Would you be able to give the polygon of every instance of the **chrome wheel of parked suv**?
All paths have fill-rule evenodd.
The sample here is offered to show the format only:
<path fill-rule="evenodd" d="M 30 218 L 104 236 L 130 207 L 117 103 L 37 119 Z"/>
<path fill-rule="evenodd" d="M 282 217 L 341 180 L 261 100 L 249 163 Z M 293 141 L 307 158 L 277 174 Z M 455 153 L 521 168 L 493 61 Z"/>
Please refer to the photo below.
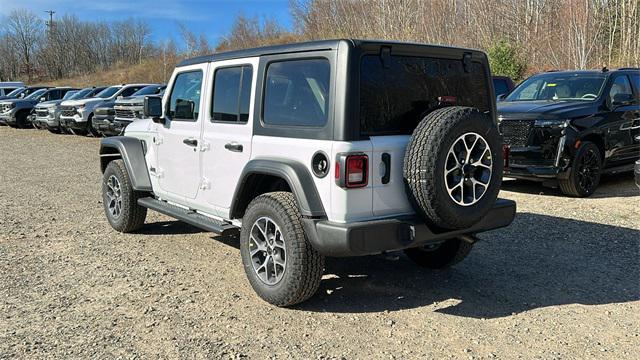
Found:
<path fill-rule="evenodd" d="M 286 247 L 282 232 L 277 224 L 270 217 L 262 217 L 255 221 L 250 231 L 249 242 L 250 251 L 253 268 L 260 279 L 267 285 L 274 285 L 279 282 L 282 278 L 286 269 Z"/>

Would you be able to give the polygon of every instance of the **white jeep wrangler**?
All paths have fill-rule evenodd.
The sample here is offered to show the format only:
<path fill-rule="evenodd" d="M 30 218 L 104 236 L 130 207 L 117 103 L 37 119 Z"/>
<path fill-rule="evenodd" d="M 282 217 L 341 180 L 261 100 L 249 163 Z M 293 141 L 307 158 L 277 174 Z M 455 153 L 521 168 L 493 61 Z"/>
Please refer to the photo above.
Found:
<path fill-rule="evenodd" d="M 143 225 L 148 208 L 224 236 L 239 232 L 241 258 L 250 284 L 262 299 L 279 306 L 289 306 L 306 300 L 316 292 L 322 276 L 325 256 L 358 256 L 403 249 L 410 259 L 427 268 L 444 268 L 465 258 L 476 239 L 475 234 L 509 225 L 515 216 L 515 202 L 497 199 L 503 168 L 501 139 L 496 126 L 495 97 L 486 55 L 480 51 L 404 43 L 346 40 L 331 40 L 228 52 L 186 60 L 176 67 L 163 98 L 146 96 L 144 110 L 146 120 L 135 122 L 126 129 L 125 136 L 102 139 L 100 150 L 105 214 L 113 229 L 131 233 Z"/>

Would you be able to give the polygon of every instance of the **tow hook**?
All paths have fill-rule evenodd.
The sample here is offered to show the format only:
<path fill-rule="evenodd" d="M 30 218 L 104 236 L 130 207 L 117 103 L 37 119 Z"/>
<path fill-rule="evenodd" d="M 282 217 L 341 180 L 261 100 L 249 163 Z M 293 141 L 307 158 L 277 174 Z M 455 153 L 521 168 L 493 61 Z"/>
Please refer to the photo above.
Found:
<path fill-rule="evenodd" d="M 465 234 L 463 235 L 459 235 L 458 238 L 470 244 L 474 244 L 476 242 L 480 240 L 479 238 L 474 235 L 469 234 Z"/>

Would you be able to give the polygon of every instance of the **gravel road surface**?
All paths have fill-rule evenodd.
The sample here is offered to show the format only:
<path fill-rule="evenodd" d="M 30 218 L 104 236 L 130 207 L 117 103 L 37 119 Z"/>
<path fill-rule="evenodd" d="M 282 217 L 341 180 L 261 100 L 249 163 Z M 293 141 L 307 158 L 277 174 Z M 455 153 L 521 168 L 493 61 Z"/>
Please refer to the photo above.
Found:
<path fill-rule="evenodd" d="M 640 348 L 640 194 L 629 174 L 606 177 L 600 189 L 589 199 L 572 199 L 533 183 L 507 181 L 500 196 L 518 201 L 518 215 L 511 227 L 483 234 L 468 259 L 449 271 L 427 271 L 416 266 L 400 253 L 349 259 L 329 259 L 319 293 L 309 301 L 289 310 L 273 307 L 260 300 L 248 285 L 241 265 L 237 239 L 219 237 L 152 212 L 140 233 L 124 235 L 114 232 L 106 222 L 101 205 L 98 139 L 0 127 L 0 358 L 75 358 L 372 359 L 459 359 L 639 359 Z"/>

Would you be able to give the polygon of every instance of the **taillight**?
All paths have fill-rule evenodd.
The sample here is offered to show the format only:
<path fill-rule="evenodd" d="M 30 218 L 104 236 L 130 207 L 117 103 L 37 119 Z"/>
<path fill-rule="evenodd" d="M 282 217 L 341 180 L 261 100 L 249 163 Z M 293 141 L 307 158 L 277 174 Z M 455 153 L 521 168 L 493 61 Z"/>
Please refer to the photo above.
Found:
<path fill-rule="evenodd" d="M 368 183 L 368 156 L 363 154 L 354 154 L 350 155 L 346 154 L 342 154 L 338 156 L 335 167 L 335 180 L 338 185 L 344 188 L 355 188 L 366 187 Z"/>

